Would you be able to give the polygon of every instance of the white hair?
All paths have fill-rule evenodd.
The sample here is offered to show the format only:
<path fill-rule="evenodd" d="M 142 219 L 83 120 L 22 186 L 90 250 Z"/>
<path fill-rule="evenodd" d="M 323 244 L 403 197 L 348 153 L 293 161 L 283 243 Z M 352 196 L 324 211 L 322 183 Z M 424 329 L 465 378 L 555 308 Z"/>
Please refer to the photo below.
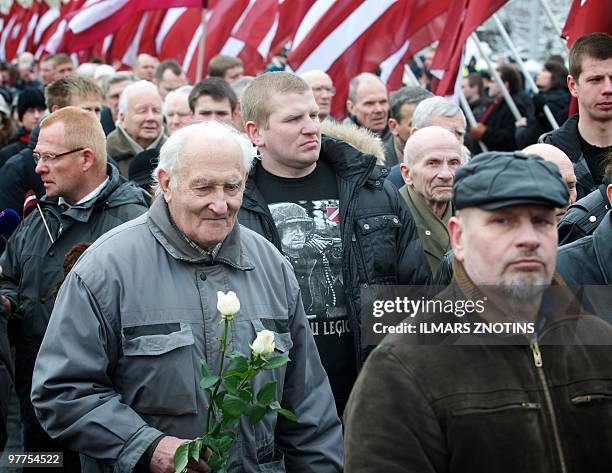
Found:
<path fill-rule="evenodd" d="M 129 85 L 125 88 L 121 94 L 119 101 L 118 112 L 125 114 L 127 110 L 128 106 L 128 102 L 129 94 L 134 91 L 143 89 L 148 88 L 155 91 L 159 96 L 159 92 L 156 86 L 152 83 L 146 80 L 140 80 Z"/>
<path fill-rule="evenodd" d="M 194 86 L 189 85 L 185 85 L 169 92 L 166 96 L 163 103 L 162 109 L 164 117 L 167 113 L 167 103 L 171 100 L 180 95 L 185 95 L 188 97 L 190 93 Z M 186 103 L 188 103 L 188 99 L 186 99 Z"/>
<path fill-rule="evenodd" d="M 249 172 L 256 155 L 256 149 L 248 139 L 231 126 L 217 121 L 206 121 L 189 125 L 178 130 L 164 143 L 160 150 L 158 165 L 153 172 L 153 177 L 156 183 L 158 183 L 159 170 L 164 170 L 170 177 L 170 185 L 176 185 L 175 181 L 180 167 L 180 159 L 183 151 L 183 147 L 188 136 L 194 134 L 203 139 L 216 140 L 233 140 L 239 147 L 241 151 L 245 172 Z M 160 193 L 159 185 L 156 187 L 156 194 Z"/>
<path fill-rule="evenodd" d="M 434 96 L 421 101 L 416 107 L 412 116 L 412 126 L 418 128 L 423 128 L 429 126 L 431 118 L 440 116 L 449 117 L 460 115 L 463 119 L 464 127 L 466 126 L 466 119 L 460 107 L 454 103 L 440 96 Z"/>

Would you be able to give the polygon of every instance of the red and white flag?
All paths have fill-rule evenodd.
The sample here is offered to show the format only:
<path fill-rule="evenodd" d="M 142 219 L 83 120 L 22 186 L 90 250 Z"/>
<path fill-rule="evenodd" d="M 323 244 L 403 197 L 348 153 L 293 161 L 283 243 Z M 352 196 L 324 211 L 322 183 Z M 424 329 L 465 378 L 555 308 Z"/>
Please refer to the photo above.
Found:
<path fill-rule="evenodd" d="M 350 79 L 361 72 L 374 71 L 382 61 L 389 60 L 387 78 L 394 76 L 392 72 L 404 58 L 408 45 L 407 20 L 414 5 L 414 0 L 386 0 L 374 1 L 366 0 L 361 2 L 342 0 L 335 2 L 324 0 L 313 5 L 302 22 L 294 39 L 293 48 L 288 58 L 289 64 L 298 75 L 310 70 L 319 69 L 327 72 L 333 80 L 337 93 L 332 104 L 332 115 L 337 116 L 343 115 Z"/>
<path fill-rule="evenodd" d="M 105 37 L 114 32 L 122 25 L 140 13 L 144 11 L 177 7 L 203 7 L 208 2 L 200 0 L 98 0 L 85 6 L 67 17 L 68 22 L 64 37 L 64 48 L 69 52 L 73 52 L 94 46 L 97 42 L 101 42 Z"/>
<path fill-rule="evenodd" d="M 508 0 L 453 0 L 450 5 L 444 28 L 431 65 L 432 72 L 439 80 L 434 86 L 434 94 L 442 96 L 454 95 L 456 86 L 457 74 L 460 67 L 463 49 L 466 42 L 471 33 L 501 7 Z"/>
<path fill-rule="evenodd" d="M 574 41 L 580 37 L 593 32 L 606 32 L 612 34 L 612 6 L 609 0 L 574 0 L 567 17 L 562 33 L 562 37 L 566 39 L 568 47 L 571 47 Z"/>

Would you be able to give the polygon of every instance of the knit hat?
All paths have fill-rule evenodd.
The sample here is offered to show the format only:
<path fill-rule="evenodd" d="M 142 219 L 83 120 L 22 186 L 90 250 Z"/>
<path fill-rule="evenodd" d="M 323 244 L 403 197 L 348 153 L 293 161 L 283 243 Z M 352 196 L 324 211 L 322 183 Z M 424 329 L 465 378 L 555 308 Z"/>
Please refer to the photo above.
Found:
<path fill-rule="evenodd" d="M 44 95 L 40 89 L 33 87 L 27 87 L 22 90 L 19 96 L 17 102 L 17 108 L 19 120 L 22 120 L 25 113 L 29 108 L 40 108 L 45 109 L 46 107 Z"/>

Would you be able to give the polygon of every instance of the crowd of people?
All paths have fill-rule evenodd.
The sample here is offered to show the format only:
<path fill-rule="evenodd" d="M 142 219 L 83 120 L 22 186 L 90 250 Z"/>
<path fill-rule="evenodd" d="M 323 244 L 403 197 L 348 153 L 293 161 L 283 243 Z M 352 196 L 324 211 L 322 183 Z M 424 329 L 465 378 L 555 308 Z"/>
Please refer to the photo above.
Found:
<path fill-rule="evenodd" d="M 244 416 L 236 427 L 227 472 L 464 472 L 608 472 L 612 466 L 612 326 L 612 211 L 612 35 L 594 32 L 573 42 L 567 68 L 562 57 L 549 58 L 535 79 L 540 93 L 528 94 L 514 63 L 497 68 L 501 83 L 471 65 L 462 80 L 462 92 L 476 121 L 470 124 L 456 102 L 431 93 L 432 76 L 425 61 L 420 83 L 391 91 L 374 72 L 362 72 L 350 81 L 345 118 L 330 115 L 336 88 L 325 71 L 308 71 L 302 77 L 281 70 L 245 77 L 240 58 L 218 55 L 208 63 L 208 77 L 191 85 L 178 62 L 140 55 L 130 72 L 93 61 L 76 66 L 67 54 L 46 55 L 38 64 L 28 52 L 0 68 L 0 450 L 8 443 L 7 418 L 15 393 L 19 401 L 19 448 L 24 452 L 62 452 L 64 472 L 173 472 L 176 448 L 203 433 L 209 397 L 199 386 L 201 359 L 217 370 L 224 362 L 218 338 L 224 333 L 217 307 L 217 291 L 236 291 L 241 309 L 231 325 L 231 347 L 247 353 L 260 330 L 273 330 L 275 352 L 289 357 L 289 363 L 253 379 L 253 393 L 272 381 L 280 404 L 297 415 L 295 423 L 268 409 L 254 425 Z M 527 336 L 481 337 L 442 332 L 433 344 L 414 334 L 391 333 L 376 347 L 367 339 L 372 320 L 367 291 L 380 286 L 441 287 L 440 299 L 488 301 L 486 310 L 469 320 L 490 323 L 527 323 L 536 328 Z M 462 316 L 418 313 L 413 320 L 455 323 Z M 200 458 L 191 458 L 186 471 L 209 471 L 206 449 Z M 502 93 L 503 85 L 524 118 L 517 120 Z M 578 113 L 570 117 L 570 99 L 576 99 Z"/>

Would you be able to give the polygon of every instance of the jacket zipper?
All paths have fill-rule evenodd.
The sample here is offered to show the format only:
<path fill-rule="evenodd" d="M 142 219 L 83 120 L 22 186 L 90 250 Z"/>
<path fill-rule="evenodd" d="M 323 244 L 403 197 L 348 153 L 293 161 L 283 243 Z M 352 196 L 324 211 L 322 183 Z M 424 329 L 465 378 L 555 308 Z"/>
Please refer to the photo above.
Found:
<path fill-rule="evenodd" d="M 531 349 L 533 353 L 534 361 L 541 382 L 543 387 L 546 402 L 551 418 L 553 433 L 561 467 L 561 473 L 567 473 L 567 468 L 565 462 L 563 451 L 558 430 L 556 416 L 554 411 L 552 399 L 543 369 L 543 362 L 539 346 L 537 341 L 534 341 L 531 345 Z"/>

